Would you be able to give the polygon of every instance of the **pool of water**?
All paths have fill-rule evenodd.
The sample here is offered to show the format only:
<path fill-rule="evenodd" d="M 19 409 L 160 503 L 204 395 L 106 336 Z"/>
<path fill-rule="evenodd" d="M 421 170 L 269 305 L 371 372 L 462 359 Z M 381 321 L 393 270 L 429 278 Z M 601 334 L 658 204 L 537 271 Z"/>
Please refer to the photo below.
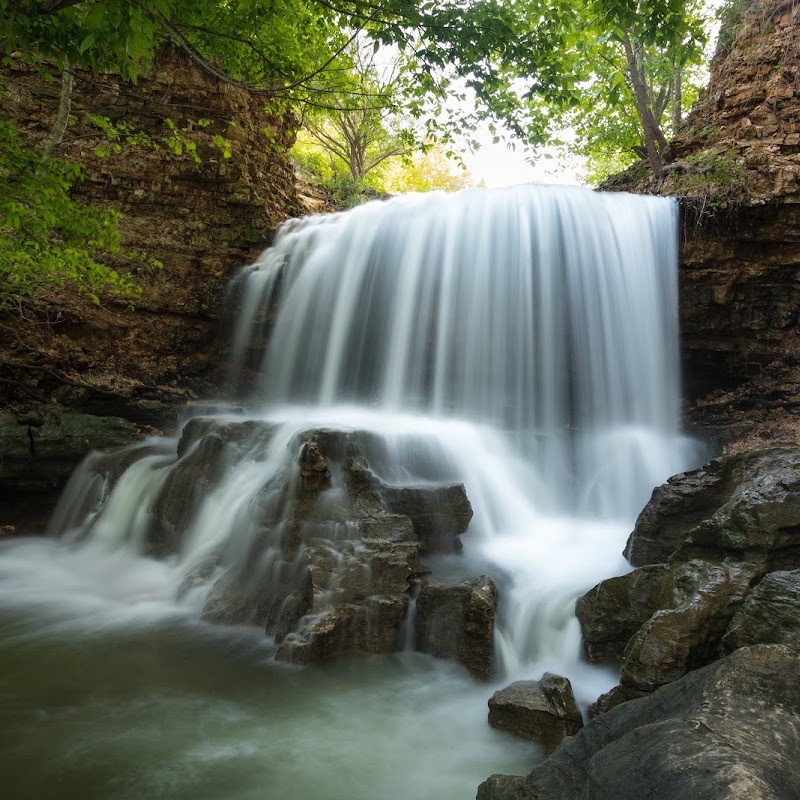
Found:
<path fill-rule="evenodd" d="M 488 696 L 498 687 L 476 684 L 457 666 L 416 653 L 353 658 L 319 667 L 301 668 L 275 663 L 272 643 L 256 631 L 199 624 L 190 606 L 176 606 L 160 595 L 165 564 L 118 554 L 87 553 L 50 540 L 20 539 L 0 543 L 0 766 L 4 797 L 68 800 L 98 798 L 232 798 L 294 798 L 298 800 L 466 800 L 475 796 L 477 785 L 493 772 L 525 774 L 539 757 L 535 747 L 491 729 L 486 722 Z"/>

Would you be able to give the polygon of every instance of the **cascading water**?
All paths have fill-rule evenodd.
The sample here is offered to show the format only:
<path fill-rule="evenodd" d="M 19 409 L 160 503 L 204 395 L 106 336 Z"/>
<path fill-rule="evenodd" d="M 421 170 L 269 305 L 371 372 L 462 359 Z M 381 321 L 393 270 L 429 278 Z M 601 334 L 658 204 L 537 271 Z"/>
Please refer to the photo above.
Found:
<path fill-rule="evenodd" d="M 595 583 L 627 569 L 621 554 L 628 532 L 654 485 L 689 465 L 690 445 L 679 436 L 676 291 L 676 208 L 670 200 L 531 186 L 511 189 L 402 197 L 343 213 L 287 223 L 273 247 L 237 278 L 229 385 L 252 384 L 246 416 L 222 415 L 212 436 L 203 438 L 204 420 L 190 421 L 181 439 L 152 440 L 131 450 L 133 465 L 110 481 L 101 455 L 91 458 L 69 485 L 51 527 L 76 542 L 60 554 L 55 543 L 9 543 L 2 556 L 7 589 L 0 598 L 0 610 L 57 607 L 53 629 L 78 631 L 90 613 L 97 617 L 84 633 L 94 642 L 98 629 L 135 630 L 136 647 L 142 642 L 141 622 L 161 629 L 198 614 L 223 568 L 252 561 L 267 518 L 276 538 L 258 550 L 259 570 L 235 571 L 242 581 L 273 582 L 276 596 L 260 597 L 268 629 L 280 630 L 302 598 L 280 599 L 280 588 L 300 568 L 277 549 L 294 530 L 282 515 L 288 485 L 301 474 L 291 446 L 308 430 L 356 431 L 369 439 L 370 467 L 382 486 L 464 484 L 474 512 L 461 555 L 430 558 L 439 574 L 490 574 L 501 589 L 496 643 L 499 680 L 539 677 L 544 670 L 569 675 L 581 700 L 589 701 L 613 683 L 613 676 L 582 664 L 574 600 Z M 278 770 L 269 779 L 275 797 L 291 792 L 299 798 L 466 797 L 463 784 L 438 783 L 431 774 L 449 770 L 439 762 L 421 768 L 422 752 L 433 746 L 422 730 L 442 731 L 426 714 L 464 714 L 466 694 L 477 692 L 481 718 L 487 693 L 454 679 L 453 667 L 410 656 L 401 670 L 381 666 L 337 684 L 341 697 L 353 696 L 360 681 L 374 706 L 402 721 L 421 775 L 417 785 L 400 758 L 401 786 L 347 780 L 334 792 L 323 776 L 361 758 L 350 752 L 331 755 L 318 777 Z M 518 769 L 519 747 L 483 731 L 474 741 L 485 773 Z M 331 679 L 292 674 L 289 683 L 330 703 Z M 169 542 L 178 528 L 186 531 L 167 561 L 156 562 L 142 555 L 148 542 Z M 377 687 L 390 680 L 404 687 L 412 717 L 402 716 Z M 343 521 L 327 559 L 360 557 Z M 46 548 L 48 592 L 29 588 L 42 548 Z M 159 796 L 213 796 L 170 774 L 175 786 Z M 327 508 L 336 509 L 344 480 L 334 475 L 325 493 Z M 376 747 L 381 722 L 363 711 L 369 747 Z M 323 737 L 306 746 L 312 754 L 330 751 L 330 728 L 322 721 Z M 226 762 L 246 757 L 241 739 L 218 744 L 236 751 Z M 436 692 L 418 693 L 419 669 Z M 287 674 L 271 668 L 271 681 L 285 688 Z M 108 572 L 127 568 L 125 579 L 109 580 Z M 230 458 L 230 437 L 237 439 L 238 456 Z M 346 591 L 336 582 L 326 587 L 331 594 Z M 293 707 L 291 719 L 303 719 L 306 711 Z M 224 796 L 252 797 L 244 788 Z"/>
<path fill-rule="evenodd" d="M 278 241 L 241 280 L 245 299 L 234 339 L 232 372 L 247 361 L 260 360 L 257 394 L 271 414 L 281 408 L 322 423 L 366 426 L 386 436 L 388 482 L 435 477 L 464 481 L 476 514 L 465 542 L 469 557 L 501 568 L 507 595 L 499 640 L 505 667 L 519 669 L 535 660 L 554 670 L 576 671 L 578 635 L 571 602 L 595 581 L 625 569 L 620 553 L 633 521 L 655 485 L 687 463 L 687 443 L 678 436 L 679 396 L 676 307 L 677 209 L 670 200 L 549 187 L 519 187 L 494 192 L 469 191 L 456 196 L 410 196 L 331 217 L 315 217 L 287 226 Z M 272 303 L 279 310 L 263 355 L 247 352 L 255 322 Z"/>

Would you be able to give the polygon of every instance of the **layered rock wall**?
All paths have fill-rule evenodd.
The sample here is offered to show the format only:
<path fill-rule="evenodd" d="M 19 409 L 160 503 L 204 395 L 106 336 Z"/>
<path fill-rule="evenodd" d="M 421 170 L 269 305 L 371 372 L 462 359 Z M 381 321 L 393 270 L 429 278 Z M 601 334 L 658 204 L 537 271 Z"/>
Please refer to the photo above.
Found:
<path fill-rule="evenodd" d="M 265 98 L 207 76 L 179 52 L 164 47 L 151 67 L 133 86 L 114 74 L 76 72 L 70 126 L 54 154 L 86 165 L 85 179 L 73 189 L 78 199 L 123 213 L 120 227 L 125 249 L 162 262 L 164 268 L 154 269 L 124 255 L 106 258 L 116 269 L 131 273 L 142 289 L 135 311 L 107 300 L 101 310 L 73 295 L 41 295 L 33 313 L 35 325 L 24 326 L 12 321 L 32 349 L 43 343 L 36 330 L 45 328 L 45 356 L 52 359 L 63 385 L 43 371 L 32 374 L 4 366 L 5 378 L 26 384 L 16 395 L 5 386 L 11 400 L 57 392 L 56 400 L 84 411 L 118 414 L 147 421 L 148 411 L 125 406 L 125 397 L 149 395 L 162 401 L 171 384 L 202 390 L 218 367 L 215 354 L 220 302 L 232 270 L 251 262 L 268 243 L 280 222 L 306 212 L 296 192 L 294 171 L 287 153 L 293 141 L 292 119 L 269 112 Z M 32 144 L 40 145 L 46 139 L 58 107 L 61 81 L 57 74 L 50 82 L 21 58 L 2 68 L 0 79 L 6 90 L 1 114 L 17 124 Z M 1 344 L 24 360 L 19 344 L 6 334 Z M 136 145 L 125 141 L 128 135 L 141 140 Z"/>
<path fill-rule="evenodd" d="M 252 262 L 285 219 L 308 211 L 297 191 L 288 152 L 293 142 L 293 119 L 269 112 L 265 98 L 207 76 L 177 51 L 164 48 L 134 86 L 115 74 L 75 73 L 70 124 L 54 155 L 85 164 L 85 177 L 73 190 L 77 199 L 122 213 L 120 228 L 124 251 L 160 261 L 164 267 L 154 270 L 141 260 L 124 255 L 103 258 L 117 270 L 131 274 L 142 290 L 133 308 L 105 297 L 101 307 L 67 289 L 45 288 L 18 308 L 0 310 L 0 401 L 5 411 L 0 423 L 0 442 L 22 442 L 22 449 L 0 453 L 0 487 L 10 503 L 0 504 L 0 521 L 25 531 L 40 530 L 72 468 L 99 443 L 92 436 L 63 437 L 56 462 L 43 449 L 27 446 L 42 420 L 54 419 L 50 433 L 87 425 L 105 430 L 103 419 L 120 418 L 145 426 L 169 428 L 187 400 L 212 392 L 223 360 L 218 351 L 221 301 L 229 278 L 238 266 Z M 48 136 L 59 104 L 61 77 L 54 71 L 48 79 L 18 56 L 0 67 L 0 84 L 4 89 L 0 117 L 13 121 L 33 146 L 41 146 Z M 131 440 L 128 428 L 118 440 L 102 440 L 108 448 Z"/>

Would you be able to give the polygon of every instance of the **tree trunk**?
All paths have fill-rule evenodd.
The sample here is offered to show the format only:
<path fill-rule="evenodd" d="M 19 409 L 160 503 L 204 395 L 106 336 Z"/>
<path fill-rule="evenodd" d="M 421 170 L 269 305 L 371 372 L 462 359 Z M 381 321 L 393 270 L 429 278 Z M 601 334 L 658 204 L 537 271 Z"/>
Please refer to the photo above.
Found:
<path fill-rule="evenodd" d="M 682 121 L 682 70 L 680 66 L 674 66 L 673 89 L 672 122 L 672 134 L 674 137 L 677 133 Z"/>
<path fill-rule="evenodd" d="M 665 141 L 664 137 L 652 114 L 647 101 L 647 89 L 644 77 L 638 65 L 628 31 L 625 31 L 623 41 L 629 72 L 634 90 L 637 111 L 641 122 L 644 140 L 649 162 L 655 175 L 660 177 L 663 167 L 663 161 L 658 150 L 657 143 L 660 139 Z"/>
<path fill-rule="evenodd" d="M 68 124 L 71 107 L 71 99 L 74 77 L 70 62 L 65 59 L 62 71 L 61 89 L 58 108 L 55 120 L 48 136 L 45 147 L 49 154 L 62 142 Z"/>

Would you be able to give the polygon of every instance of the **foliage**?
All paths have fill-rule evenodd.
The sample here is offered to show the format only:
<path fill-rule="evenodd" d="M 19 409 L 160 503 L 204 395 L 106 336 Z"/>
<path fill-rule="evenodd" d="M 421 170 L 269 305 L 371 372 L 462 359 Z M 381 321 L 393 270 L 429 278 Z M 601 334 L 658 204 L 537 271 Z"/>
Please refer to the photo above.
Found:
<path fill-rule="evenodd" d="M 610 4 L 597 0 L 588 4 L 580 29 L 582 41 L 586 42 L 583 61 L 586 71 L 579 102 L 562 117 L 561 123 L 575 130 L 575 140 L 571 150 L 589 159 L 589 177 L 596 180 L 621 169 L 643 157 L 647 157 L 654 172 L 660 172 L 662 165 L 660 155 L 668 138 L 676 134 L 682 122 L 683 112 L 697 97 L 700 82 L 697 67 L 702 61 L 705 38 L 703 7 L 701 0 L 677 0 L 661 9 L 663 24 L 654 28 L 653 6 L 644 3 Z"/>
<path fill-rule="evenodd" d="M 311 126 L 323 111 L 329 115 L 318 127 L 327 134 L 338 121 L 359 113 L 364 117 L 354 128 L 368 127 L 384 137 L 374 153 L 395 151 L 394 140 L 402 132 L 404 147 L 469 138 L 479 121 L 500 119 L 511 132 L 532 147 L 552 143 L 560 127 L 573 124 L 579 134 L 576 148 L 603 164 L 617 166 L 644 148 L 656 171 L 671 118 L 678 122 L 681 114 L 669 113 L 687 70 L 701 58 L 703 31 L 699 0 L 371 0 L 119 0 L 0 0 L 0 53 L 19 50 L 53 62 L 59 67 L 77 65 L 96 70 L 113 68 L 134 81 L 163 41 L 170 41 L 209 74 L 262 94 L 276 110 L 303 110 Z M 353 43 L 398 55 L 402 65 L 388 92 L 371 78 L 366 84 L 359 78 Z M 347 165 L 354 181 L 362 180 L 372 159 Z M 401 129 L 385 116 L 403 106 L 409 123 Z M 186 147 L 176 135 L 172 146 Z"/>
<path fill-rule="evenodd" d="M 62 64 L 65 60 L 95 69 L 114 67 L 133 80 L 146 65 L 160 43 L 167 40 L 182 48 L 206 70 L 264 93 L 274 101 L 330 108 L 332 98 L 352 91 L 352 63 L 347 50 L 357 38 L 403 53 L 405 79 L 398 91 L 411 117 L 427 118 L 423 141 L 433 135 L 447 142 L 488 117 L 502 119 L 510 130 L 535 146 L 552 139 L 554 118 L 591 101 L 585 87 L 609 77 L 597 64 L 611 45 L 618 52 L 626 35 L 680 67 L 697 57 L 701 37 L 695 0 L 517 0 L 513 3 L 495 0 L 307 0 L 132 0 L 0 0 L 0 49 L 33 52 Z M 451 116 L 437 114 L 443 99 L 464 97 L 470 92 L 475 104 L 465 108 L 451 102 Z M 609 82 L 609 104 L 619 98 L 622 88 L 617 78 Z"/>
<path fill-rule="evenodd" d="M 355 188 L 363 186 L 367 175 L 387 159 L 407 154 L 416 146 L 420 146 L 420 136 L 413 123 L 400 109 L 405 64 L 401 56 L 390 59 L 377 60 L 378 49 L 362 38 L 349 46 L 343 54 L 351 60 L 351 77 L 344 90 L 331 95 L 326 110 L 312 109 L 305 114 L 301 124 L 310 136 L 328 155 L 335 174 L 345 168 Z"/>
<path fill-rule="evenodd" d="M 338 208 L 351 208 L 384 193 L 384 185 L 380 167 L 371 171 L 361 180 L 355 180 L 340 158 L 325 148 L 305 130 L 301 130 L 291 152 L 293 160 L 307 180 L 322 187 L 333 205 Z"/>
<path fill-rule="evenodd" d="M 103 212 L 74 200 L 68 195 L 72 185 L 82 177 L 82 167 L 28 147 L 15 127 L 7 122 L 0 121 L 0 253 L 0 307 L 12 298 L 32 295 L 44 284 L 72 285 L 95 302 L 99 302 L 99 294 L 106 293 L 130 297 L 139 291 L 132 283 L 112 269 L 96 260 L 99 255 L 121 253 L 117 223 L 120 216 L 114 212 Z"/>
<path fill-rule="evenodd" d="M 384 189 L 391 193 L 412 192 L 424 192 L 436 190 L 455 191 L 475 186 L 475 180 L 465 167 L 447 156 L 445 148 L 440 145 L 431 148 L 424 152 L 390 164 L 384 172 L 382 179 Z"/>
<path fill-rule="evenodd" d="M 718 213 L 734 209 L 747 202 L 749 194 L 746 168 L 741 161 L 720 147 L 712 146 L 694 154 L 686 160 L 672 165 L 667 179 L 669 193 L 683 197 L 683 207 L 691 214 L 695 225 L 700 225 Z"/>
<path fill-rule="evenodd" d="M 729 52 L 736 34 L 745 23 L 746 17 L 751 10 L 759 6 L 761 0 L 726 0 L 719 9 L 717 15 L 720 24 L 717 45 L 717 52 Z"/>

